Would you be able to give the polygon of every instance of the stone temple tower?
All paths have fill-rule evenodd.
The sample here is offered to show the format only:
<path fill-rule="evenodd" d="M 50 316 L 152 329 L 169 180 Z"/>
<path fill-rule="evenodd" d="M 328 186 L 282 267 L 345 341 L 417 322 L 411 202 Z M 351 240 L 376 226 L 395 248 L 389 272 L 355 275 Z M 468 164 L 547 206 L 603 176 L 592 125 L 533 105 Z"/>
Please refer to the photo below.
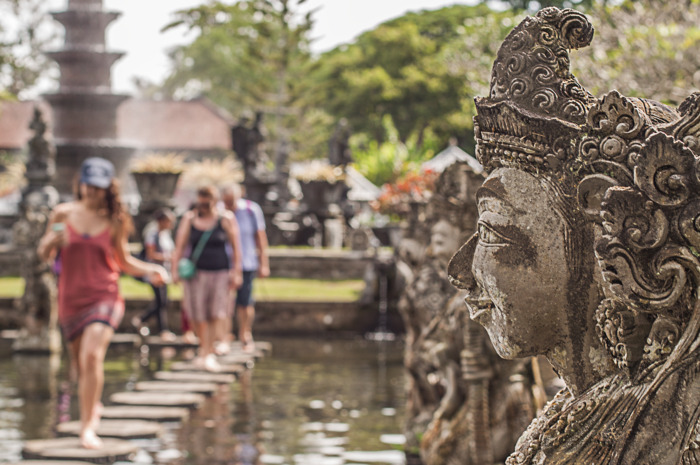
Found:
<path fill-rule="evenodd" d="M 53 132 L 56 145 L 56 187 L 63 198 L 70 196 L 74 177 L 84 159 L 93 156 L 98 156 L 112 160 L 123 183 L 128 179 L 128 162 L 135 149 L 117 141 L 117 107 L 130 96 L 114 94 L 111 89 L 111 67 L 124 54 L 107 50 L 105 36 L 106 27 L 120 16 L 119 12 L 103 11 L 103 0 L 68 0 L 68 7 L 66 11 L 52 13 L 53 17 L 65 27 L 65 42 L 62 49 L 46 54 L 57 62 L 60 68 L 59 91 L 43 96 L 53 109 Z"/>

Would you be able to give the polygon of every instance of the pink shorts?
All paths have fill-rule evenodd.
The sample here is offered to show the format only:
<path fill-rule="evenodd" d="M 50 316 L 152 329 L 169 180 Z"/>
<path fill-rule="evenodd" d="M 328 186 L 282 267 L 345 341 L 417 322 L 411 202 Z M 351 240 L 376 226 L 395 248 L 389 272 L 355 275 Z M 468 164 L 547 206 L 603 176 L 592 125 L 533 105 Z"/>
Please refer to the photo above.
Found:
<path fill-rule="evenodd" d="M 194 322 L 201 322 L 227 318 L 229 315 L 230 299 L 229 284 L 229 270 L 219 270 L 215 271 L 201 270 L 197 270 L 196 275 L 191 279 L 184 282 L 184 299 L 185 303 L 184 308 L 189 319 Z"/>

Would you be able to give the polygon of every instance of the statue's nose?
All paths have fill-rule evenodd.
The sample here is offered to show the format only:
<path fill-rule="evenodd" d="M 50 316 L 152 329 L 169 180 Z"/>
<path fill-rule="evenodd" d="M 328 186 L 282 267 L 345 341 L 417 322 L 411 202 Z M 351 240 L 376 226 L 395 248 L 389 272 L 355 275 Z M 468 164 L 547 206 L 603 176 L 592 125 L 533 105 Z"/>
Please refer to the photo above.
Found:
<path fill-rule="evenodd" d="M 450 261 L 447 269 L 448 277 L 452 285 L 456 287 L 467 291 L 474 292 L 477 287 L 475 279 L 471 271 L 475 248 L 478 240 L 478 234 L 475 233 L 453 256 Z"/>

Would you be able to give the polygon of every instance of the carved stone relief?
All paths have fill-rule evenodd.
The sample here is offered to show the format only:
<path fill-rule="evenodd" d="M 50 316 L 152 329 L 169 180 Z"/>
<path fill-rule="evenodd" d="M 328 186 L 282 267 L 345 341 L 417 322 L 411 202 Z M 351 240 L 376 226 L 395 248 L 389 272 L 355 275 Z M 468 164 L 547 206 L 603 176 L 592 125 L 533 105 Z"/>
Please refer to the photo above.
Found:
<path fill-rule="evenodd" d="M 464 163 L 455 163 L 444 171 L 436 184 L 436 190 L 427 205 L 419 210 L 426 220 L 418 222 L 399 246 L 400 261 L 398 266 L 407 285 L 399 306 L 407 331 L 405 363 L 409 376 L 409 385 L 406 425 L 407 453 L 421 459 L 427 465 L 438 465 L 451 463 L 489 465 L 505 458 L 534 414 L 531 379 L 525 362 L 512 362 L 499 359 L 494 352 L 484 330 L 470 320 L 463 302 L 464 294 L 451 287 L 446 277 L 447 262 L 464 238 L 473 232 L 476 221 L 476 211 L 472 200 L 483 179 Z"/>
<path fill-rule="evenodd" d="M 697 374 L 700 357 L 700 259 L 700 93 L 691 94 L 677 109 L 650 100 L 624 97 L 614 90 L 598 99 L 590 95 L 569 71 L 569 50 L 589 45 L 594 29 L 583 14 L 569 9 L 546 8 L 518 25 L 504 40 L 493 67 L 490 96 L 476 99 L 477 157 L 490 174 L 477 194 L 479 230 L 451 260 L 448 272 L 453 283 L 466 292 L 470 317 L 485 327 L 499 355 L 508 359 L 543 354 L 567 384 L 525 432 L 506 464 L 699 464 L 697 436 L 700 399 L 700 379 Z"/>

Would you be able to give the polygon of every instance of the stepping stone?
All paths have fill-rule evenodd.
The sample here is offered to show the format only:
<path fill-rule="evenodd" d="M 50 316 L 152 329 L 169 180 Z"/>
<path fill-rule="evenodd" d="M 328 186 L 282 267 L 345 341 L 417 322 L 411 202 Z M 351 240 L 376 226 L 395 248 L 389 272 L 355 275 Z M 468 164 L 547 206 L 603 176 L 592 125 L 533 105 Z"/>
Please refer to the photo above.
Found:
<path fill-rule="evenodd" d="M 70 461 L 66 460 L 23 460 L 20 462 L 15 462 L 3 463 L 3 465 L 91 465 L 91 462 L 77 462 L 73 460 Z"/>
<path fill-rule="evenodd" d="M 2 330 L 4 331 L 0 331 L 0 339 L 13 341 L 17 339 L 19 336 L 19 330 Z"/>
<path fill-rule="evenodd" d="M 151 336 L 144 337 L 144 342 L 148 345 L 155 348 L 165 347 L 184 348 L 194 348 L 198 347 L 198 342 L 193 343 L 187 342 L 181 336 L 177 336 L 174 340 L 164 340 L 162 337 L 155 335 Z"/>
<path fill-rule="evenodd" d="M 154 421 L 134 420 L 111 420 L 103 419 L 100 424 L 96 432 L 99 437 L 106 438 L 133 439 L 147 439 L 159 437 L 163 430 L 162 425 Z M 79 421 L 73 421 L 58 424 L 56 429 L 58 436 L 62 437 L 71 436 L 79 436 L 81 425 Z"/>
<path fill-rule="evenodd" d="M 189 372 L 183 371 L 179 372 L 165 371 L 159 371 L 154 374 L 154 379 L 162 381 L 198 382 L 224 384 L 231 384 L 236 380 L 236 376 L 232 374 L 222 373 L 194 372 Z"/>
<path fill-rule="evenodd" d="M 110 398 L 111 403 L 136 406 L 165 406 L 176 407 L 197 408 L 201 406 L 205 399 L 204 395 L 192 393 L 173 393 L 151 392 L 137 392 L 130 391 L 112 394 Z"/>
<path fill-rule="evenodd" d="M 218 362 L 223 365 L 242 365 L 250 368 L 254 365 L 256 357 L 252 354 L 234 353 L 229 354 L 217 357 Z"/>
<path fill-rule="evenodd" d="M 135 391 L 148 392 L 188 392 L 202 394 L 210 397 L 218 388 L 217 384 L 213 383 L 191 382 L 161 381 L 144 381 L 135 383 Z"/>
<path fill-rule="evenodd" d="M 182 372 L 195 372 L 210 373 L 203 368 L 204 367 L 196 366 L 192 361 L 188 361 L 184 362 L 175 362 L 170 365 L 170 369 L 173 371 Z M 237 374 L 245 370 L 244 366 L 240 364 L 224 364 L 220 362 L 222 368 L 216 373 L 231 374 Z"/>
<path fill-rule="evenodd" d="M 122 333 L 115 333 L 112 338 L 110 342 L 110 346 L 129 346 L 136 347 L 141 344 L 141 338 L 138 334 Z"/>
<path fill-rule="evenodd" d="M 101 464 L 111 464 L 117 461 L 129 461 L 137 452 L 139 448 L 131 442 L 118 439 L 108 438 L 103 439 L 104 446 L 99 449 L 86 449 L 81 447 L 79 438 L 57 438 L 55 439 L 42 439 L 26 441 L 23 447 L 22 456 L 26 459 L 49 460 L 81 460 Z"/>
<path fill-rule="evenodd" d="M 254 341 L 255 352 L 260 351 L 264 353 L 270 353 L 272 350 L 272 343 L 265 341 Z M 241 341 L 233 341 L 231 344 L 232 349 L 239 351 L 243 351 L 243 347 Z"/>
<path fill-rule="evenodd" d="M 126 406 L 121 405 L 117 406 L 107 406 L 103 408 L 102 417 L 103 419 L 136 419 L 149 420 L 161 422 L 182 421 L 189 417 L 189 409 L 182 407 L 131 406 Z"/>
<path fill-rule="evenodd" d="M 3 463 L 3 465 L 91 465 L 91 462 L 77 461 L 71 461 L 59 460 L 61 461 L 53 460 L 23 460 L 20 462 L 15 462 Z"/>

